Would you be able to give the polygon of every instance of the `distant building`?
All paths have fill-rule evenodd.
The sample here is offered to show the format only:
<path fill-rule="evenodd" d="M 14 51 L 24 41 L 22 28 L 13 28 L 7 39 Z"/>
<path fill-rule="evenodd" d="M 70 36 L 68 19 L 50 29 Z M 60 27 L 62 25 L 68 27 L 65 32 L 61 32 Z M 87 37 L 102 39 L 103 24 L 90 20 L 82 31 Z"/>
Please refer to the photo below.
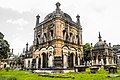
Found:
<path fill-rule="evenodd" d="M 31 57 L 27 58 L 24 60 L 25 68 L 34 68 L 38 69 L 45 68 L 62 68 L 66 69 L 68 68 L 72 68 L 75 66 L 79 66 L 81 63 L 83 54 L 82 33 L 82 27 L 80 23 L 80 16 L 78 15 L 76 16 L 77 20 L 77 22 L 72 21 L 72 19 L 68 14 L 63 12 L 60 8 L 61 3 L 60 5 L 59 1 L 57 4 L 56 2 L 56 10 L 51 13 L 47 15 L 41 23 L 39 23 L 39 20 L 40 16 L 38 15 L 35 17 L 37 18 L 36 22 L 36 26 L 34 29 L 34 38 L 33 47 L 32 45 L 30 49 L 31 51 L 29 52 L 32 52 L 32 59 Z"/>
<path fill-rule="evenodd" d="M 104 39 L 104 41 L 102 41 L 102 38 L 99 32 L 99 38 L 98 36 L 99 41 L 94 45 L 94 49 L 93 49 L 91 54 L 92 58 L 92 65 L 101 65 L 99 66 L 104 65 L 115 65 L 116 63 L 115 57 L 113 51 L 113 50 L 110 43 L 109 42 L 109 46 Z"/>
<path fill-rule="evenodd" d="M 7 53 L 8 55 L 7 59 L 1 59 L 0 62 L 0 67 L 1 69 L 5 69 L 7 66 L 8 65 L 10 69 L 15 69 L 16 67 L 15 55 L 13 53 L 13 48 L 12 51 Z"/>
<path fill-rule="evenodd" d="M 116 62 L 119 67 L 120 65 L 120 45 L 113 45 L 114 54 L 116 57 Z"/>

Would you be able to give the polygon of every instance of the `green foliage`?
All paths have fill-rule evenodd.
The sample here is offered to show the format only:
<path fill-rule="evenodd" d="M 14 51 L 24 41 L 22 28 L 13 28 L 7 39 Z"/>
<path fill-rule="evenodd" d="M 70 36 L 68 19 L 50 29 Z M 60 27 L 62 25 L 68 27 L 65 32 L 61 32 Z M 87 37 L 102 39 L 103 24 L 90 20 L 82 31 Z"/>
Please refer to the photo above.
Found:
<path fill-rule="evenodd" d="M 0 59 L 4 59 L 2 58 L 6 59 L 8 55 L 7 53 L 10 51 L 9 47 L 10 47 L 7 41 L 3 39 L 4 37 L 4 36 L 0 31 Z"/>
<path fill-rule="evenodd" d="M 17 80 L 15 76 L 0 76 L 0 80 Z"/>
<path fill-rule="evenodd" d="M 87 61 L 90 61 L 91 59 L 91 53 L 90 55 L 91 49 L 94 47 L 90 47 L 92 46 L 88 43 L 87 42 L 84 46 L 83 44 L 83 57 L 85 61 L 85 65 L 87 65 Z"/>
<path fill-rule="evenodd" d="M 90 68 L 86 68 L 86 73 L 90 74 L 91 72 Z"/>
<path fill-rule="evenodd" d="M 100 67 L 97 73 L 100 74 L 108 74 L 108 72 L 102 67 Z"/>
<path fill-rule="evenodd" d="M 89 43 L 87 43 L 84 45 L 83 46 L 84 51 L 89 51 L 91 48 L 92 50 L 92 48 Z"/>

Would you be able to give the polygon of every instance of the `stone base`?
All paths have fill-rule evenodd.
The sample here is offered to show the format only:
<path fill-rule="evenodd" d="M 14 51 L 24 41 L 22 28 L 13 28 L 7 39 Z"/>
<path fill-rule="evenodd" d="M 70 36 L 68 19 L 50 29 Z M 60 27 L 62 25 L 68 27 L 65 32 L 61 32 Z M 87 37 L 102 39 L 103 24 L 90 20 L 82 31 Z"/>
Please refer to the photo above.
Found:
<path fill-rule="evenodd" d="M 47 73 L 45 74 L 52 73 L 65 73 L 74 72 L 73 68 L 72 70 L 59 68 L 54 68 L 50 69 L 46 68 L 48 69 L 35 70 L 32 72 L 39 73 Z"/>
<path fill-rule="evenodd" d="M 63 67 L 62 63 L 63 65 L 62 58 L 61 56 L 55 56 L 54 59 L 54 64 L 55 68 L 62 68 Z"/>

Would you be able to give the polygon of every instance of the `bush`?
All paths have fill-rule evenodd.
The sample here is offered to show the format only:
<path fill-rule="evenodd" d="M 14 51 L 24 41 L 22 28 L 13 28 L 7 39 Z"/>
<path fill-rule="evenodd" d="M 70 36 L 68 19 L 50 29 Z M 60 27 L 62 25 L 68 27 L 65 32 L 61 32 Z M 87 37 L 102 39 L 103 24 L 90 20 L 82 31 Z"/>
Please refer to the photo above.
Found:
<path fill-rule="evenodd" d="M 100 67 L 97 73 L 102 74 L 107 74 L 107 71 L 102 67 Z"/>
<path fill-rule="evenodd" d="M 86 68 L 86 73 L 90 74 L 91 72 L 90 68 Z"/>

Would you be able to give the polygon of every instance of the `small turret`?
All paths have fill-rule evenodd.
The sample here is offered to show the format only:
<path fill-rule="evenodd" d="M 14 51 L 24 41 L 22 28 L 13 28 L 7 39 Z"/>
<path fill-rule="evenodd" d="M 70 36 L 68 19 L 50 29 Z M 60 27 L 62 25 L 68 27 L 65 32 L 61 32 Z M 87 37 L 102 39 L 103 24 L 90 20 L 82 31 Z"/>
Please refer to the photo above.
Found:
<path fill-rule="evenodd" d="M 12 49 L 12 55 L 13 53 L 13 47 Z"/>
<path fill-rule="evenodd" d="M 75 17 L 77 18 L 77 22 L 76 23 L 80 26 L 81 25 L 80 22 L 80 16 L 78 15 Z"/>
<path fill-rule="evenodd" d="M 39 13 L 36 17 L 36 27 L 39 23 L 39 17 L 40 19 Z"/>
<path fill-rule="evenodd" d="M 28 51 L 28 45 L 29 45 L 27 41 L 26 48 L 26 54 Z"/>
<path fill-rule="evenodd" d="M 61 5 L 58 1 L 56 4 L 56 10 L 60 10 L 60 5 Z"/>
<path fill-rule="evenodd" d="M 98 37 L 100 42 L 101 41 L 102 41 L 101 37 L 102 39 L 100 32 L 99 33 L 99 37 Z"/>

